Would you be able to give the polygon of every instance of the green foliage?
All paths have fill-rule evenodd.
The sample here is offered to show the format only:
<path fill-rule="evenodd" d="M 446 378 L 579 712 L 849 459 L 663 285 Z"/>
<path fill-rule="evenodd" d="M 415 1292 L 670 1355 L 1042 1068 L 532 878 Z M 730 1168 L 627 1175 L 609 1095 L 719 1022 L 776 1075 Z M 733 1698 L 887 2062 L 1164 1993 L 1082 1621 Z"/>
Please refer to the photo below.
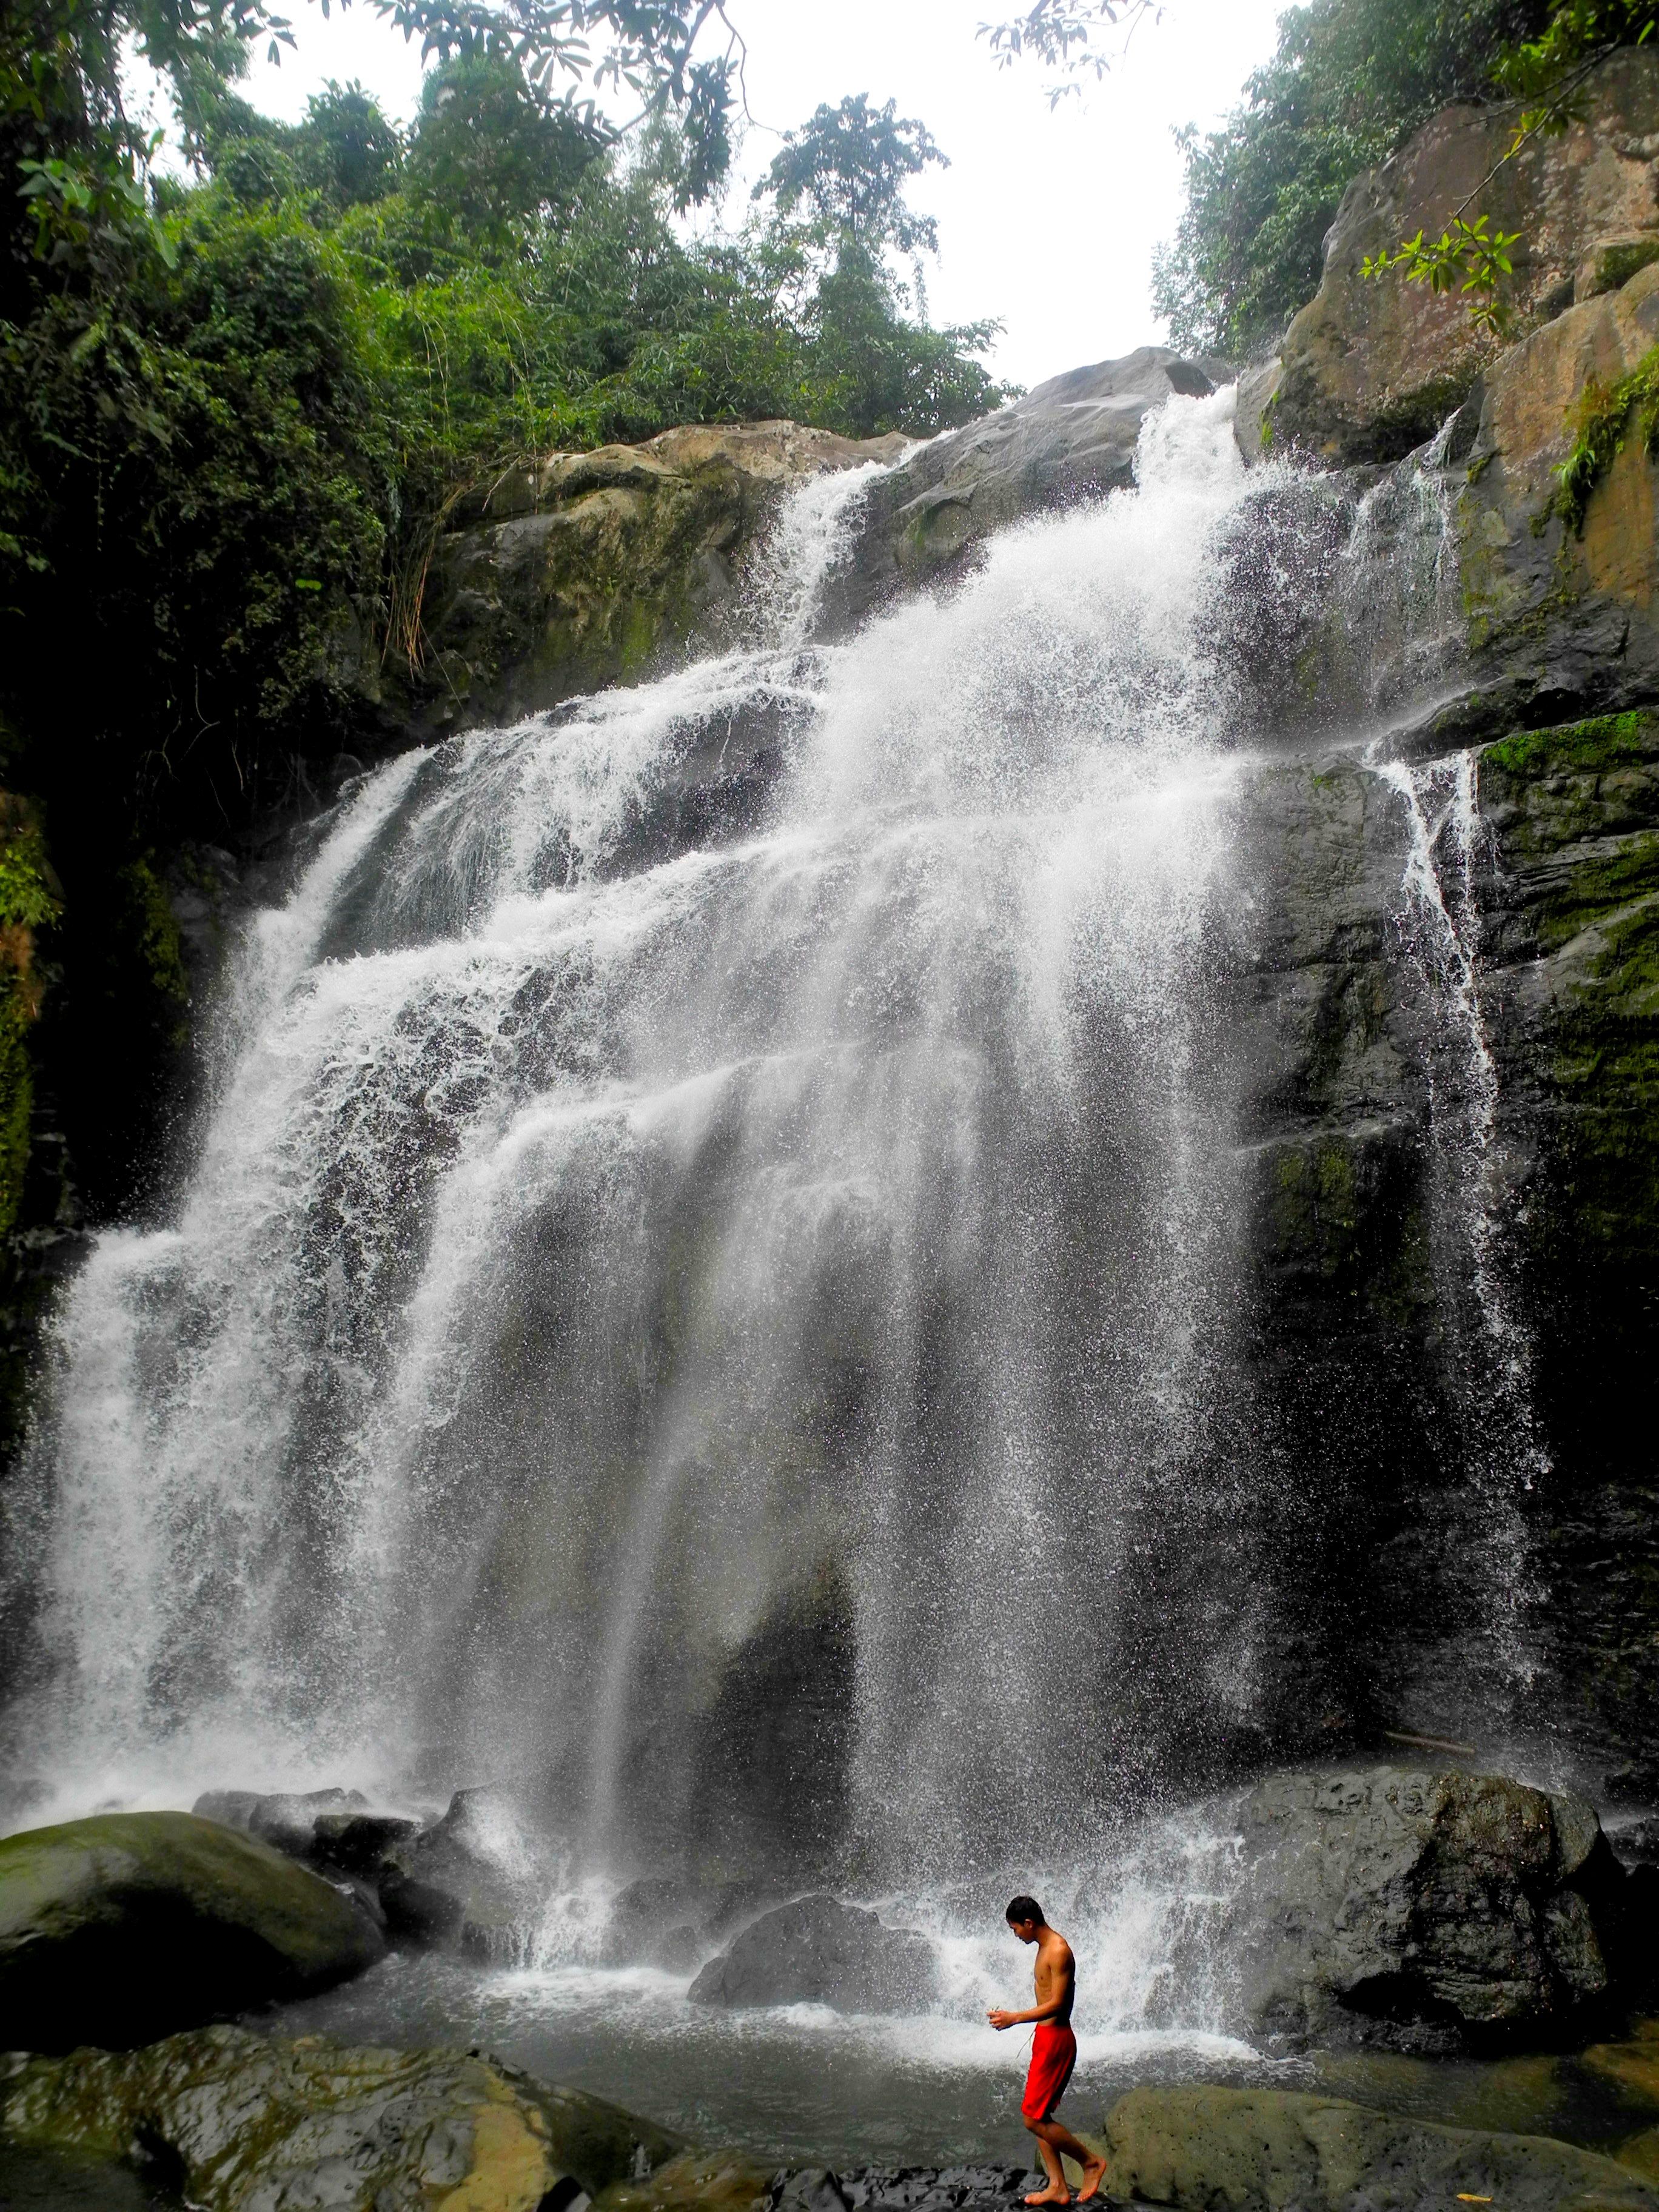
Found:
<path fill-rule="evenodd" d="M 499 248 L 508 243 L 515 223 L 572 204 L 580 175 L 604 147 L 605 134 L 583 124 L 566 104 L 546 101 L 514 65 L 485 55 L 446 64 L 428 73 L 408 157 L 407 180 L 410 196 L 480 242 Z"/>
<path fill-rule="evenodd" d="M 1437 241 L 1426 243 L 1422 230 L 1396 250 L 1365 258 L 1360 273 L 1376 278 L 1397 270 L 1410 281 L 1425 282 L 1433 292 L 1443 294 L 1456 289 L 1468 302 L 1472 320 L 1497 336 L 1505 332 L 1511 319 L 1499 295 L 1502 280 L 1513 273 L 1509 250 L 1519 240 L 1521 233 L 1489 232 L 1489 218 L 1483 214 L 1472 221 L 1458 214 Z"/>
<path fill-rule="evenodd" d="M 0 850 L 0 929 L 37 929 L 52 924 L 61 914 L 61 902 L 52 884 L 41 836 L 38 827 L 27 823 L 10 829 Z"/>
<path fill-rule="evenodd" d="M 1563 130 L 1576 112 L 1574 99 L 1582 73 L 1617 45 L 1644 43 L 1654 35 L 1656 19 L 1652 0 L 1556 0 L 1540 36 L 1519 41 L 1500 58 L 1493 76 L 1501 92 L 1528 104 L 1518 125 L 1518 135 L 1529 135 L 1535 129 Z"/>
<path fill-rule="evenodd" d="M 1516 41 L 1540 32 L 1547 17 L 1547 0 L 1312 0 L 1283 15 L 1275 57 L 1247 82 L 1244 102 L 1212 133 L 1184 132 L 1187 203 L 1175 240 L 1156 259 L 1153 301 L 1178 346 L 1240 356 L 1270 345 L 1319 284 L 1323 241 L 1345 187 L 1361 169 L 1376 163 L 1445 103 L 1487 94 L 1495 65 Z"/>
<path fill-rule="evenodd" d="M 1051 107 L 1069 93 L 1077 92 L 1079 76 L 1104 76 L 1111 60 L 1102 41 L 1104 33 L 1121 30 L 1124 44 L 1144 18 L 1158 19 L 1163 13 L 1161 0 L 1034 0 L 1034 4 L 1018 17 L 998 23 L 981 23 L 978 35 L 987 38 L 1000 67 L 1009 66 L 1028 52 L 1068 74 L 1048 88 Z"/>
<path fill-rule="evenodd" d="M 343 208 L 378 200 L 397 186 L 404 152 L 400 132 L 383 114 L 374 99 L 357 82 L 343 88 L 330 80 L 323 94 L 310 97 L 306 119 L 295 134 L 300 179 L 324 193 L 332 205 Z"/>
<path fill-rule="evenodd" d="M 9 794 L 0 796 L 0 1239 L 9 1234 L 17 1219 L 29 1153 L 29 1132 L 33 1098 L 33 1074 L 27 1040 L 40 1012 L 41 993 L 34 960 L 33 932 L 57 921 L 62 910 L 38 825 Z"/>
<path fill-rule="evenodd" d="M 269 124 L 228 90 L 197 87 L 198 144 L 216 172 L 163 219 L 171 258 L 137 256 L 94 289 L 64 287 L 0 338 L 0 710 L 35 741 L 25 757 L 36 789 L 50 791 L 63 757 L 59 672 L 31 649 L 73 589 L 82 651 L 125 677 L 119 694 L 85 701 L 82 737 L 148 836 L 158 811 L 198 836 L 222 836 L 291 752 L 327 755 L 361 719 L 382 656 L 419 661 L 421 584 L 435 532 L 459 492 L 524 454 L 645 436 L 675 422 L 790 415 L 858 435 L 896 428 L 925 434 L 993 407 L 1001 394 L 976 359 L 991 326 L 933 331 L 905 319 L 893 283 L 862 241 L 914 236 L 896 205 L 902 174 L 854 208 L 860 235 L 831 261 L 815 257 L 811 232 L 777 214 L 737 235 L 689 244 L 672 221 L 684 142 L 661 131 L 625 171 L 501 62 L 468 60 L 439 70 L 407 152 L 357 88 L 332 88 L 293 130 Z M 903 147 L 926 159 L 926 133 L 899 124 Z"/>
<path fill-rule="evenodd" d="M 1582 535 L 1591 493 L 1608 472 L 1633 429 L 1646 453 L 1659 452 L 1659 345 L 1650 350 L 1629 374 L 1609 389 L 1592 377 L 1586 384 L 1570 420 L 1575 435 L 1569 454 L 1558 471 L 1559 484 L 1549 510 L 1560 514 L 1569 529 Z"/>
<path fill-rule="evenodd" d="M 908 209 L 903 198 L 905 182 L 931 164 L 950 165 L 921 122 L 896 117 L 894 100 L 872 111 L 866 94 L 843 99 L 837 108 L 821 104 L 807 125 L 787 135 L 764 180 L 754 189 L 757 199 L 769 191 L 781 216 L 791 216 L 803 206 L 810 210 L 815 241 L 873 261 L 889 246 L 904 253 L 939 250 L 936 222 Z"/>

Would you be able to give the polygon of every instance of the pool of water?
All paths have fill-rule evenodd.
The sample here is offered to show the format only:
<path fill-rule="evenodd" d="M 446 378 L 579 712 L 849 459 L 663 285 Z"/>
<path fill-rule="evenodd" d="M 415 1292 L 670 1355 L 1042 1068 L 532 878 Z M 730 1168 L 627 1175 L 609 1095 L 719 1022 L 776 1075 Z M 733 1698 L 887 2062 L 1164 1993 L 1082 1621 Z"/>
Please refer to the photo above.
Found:
<path fill-rule="evenodd" d="M 963 2018 L 846 2016 L 817 2004 L 727 2013 L 688 2003 L 685 1978 L 647 1969 L 502 1971 L 431 1953 L 395 1954 L 342 1989 L 252 2021 L 281 2034 L 325 2033 L 346 2040 L 412 2047 L 440 2044 L 476 2046 L 540 2078 L 596 2093 L 705 2143 L 738 2147 L 777 2165 L 923 2165 L 1027 2160 L 1031 2143 L 1018 2116 L 1031 2031 L 997 2032 Z M 1117 2095 L 1137 2082 L 1218 2079 L 1313 2087 L 1307 2065 L 1264 2063 L 1244 2044 L 1203 2033 L 1085 2033 L 1062 2117 L 1091 2132 Z"/>
<path fill-rule="evenodd" d="M 568 1965 L 542 1972 L 488 1968 L 446 1954 L 392 1954 L 364 1977 L 323 1996 L 258 2016 L 249 2023 L 281 2034 L 323 2033 L 353 2042 L 475 2046 L 538 2077 L 600 2094 L 704 2144 L 735 2147 L 779 2166 L 1025 2162 L 1031 2144 L 1018 2118 L 1030 2030 L 999 2033 L 963 2016 L 849 2017 L 817 2005 L 727 2012 L 690 2004 L 684 1975 Z M 1135 2085 L 1208 2081 L 1319 2092 L 1443 2124 L 1552 2135 L 1603 2151 L 1621 2149 L 1646 2130 L 1651 2142 L 1637 2163 L 1659 2172 L 1659 2024 L 1639 2024 L 1632 2041 L 1580 2053 L 1430 2060 L 1363 2051 L 1269 2060 L 1243 2042 L 1206 2032 L 1085 2032 L 1062 2117 L 1080 2132 L 1093 2133 L 1116 2098 Z"/>

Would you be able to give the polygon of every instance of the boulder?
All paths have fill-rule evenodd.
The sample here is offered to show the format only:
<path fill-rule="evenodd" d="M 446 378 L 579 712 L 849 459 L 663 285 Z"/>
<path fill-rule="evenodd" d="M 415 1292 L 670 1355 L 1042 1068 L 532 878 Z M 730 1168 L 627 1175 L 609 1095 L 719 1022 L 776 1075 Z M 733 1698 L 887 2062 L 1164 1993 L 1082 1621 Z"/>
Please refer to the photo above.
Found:
<path fill-rule="evenodd" d="M 354 1813 L 324 1813 L 316 1818 L 309 1855 L 318 1865 L 368 1880 L 374 1879 L 392 1864 L 394 1847 L 410 1842 L 422 1832 L 423 1824 L 416 1819 L 394 1815 Z"/>
<path fill-rule="evenodd" d="M 223 2014 L 317 1991 L 364 1969 L 381 1954 L 385 1942 L 369 1916 L 337 1889 L 261 1842 L 189 1814 L 158 1812 L 104 1815 L 0 1839 L 0 2045 L 52 2051 L 84 2042 L 125 2047 Z"/>
<path fill-rule="evenodd" d="M 369 1801 L 360 1792 L 335 1787 L 306 1793 L 281 1793 L 261 1796 L 248 1814 L 248 1833 L 295 1858 L 311 1856 L 319 1818 L 368 1810 Z"/>
<path fill-rule="evenodd" d="M 799 1899 L 763 1915 L 738 1935 L 727 1951 L 704 1966 L 688 1992 L 692 2002 L 735 2008 L 817 2002 L 846 2012 L 915 2013 L 927 2010 L 935 1994 L 936 1972 L 932 1948 L 920 1934 L 884 1927 L 875 1913 L 847 1905 L 823 1893 Z"/>
<path fill-rule="evenodd" d="M 479 491 L 434 549 L 422 607 L 427 690 L 418 707 L 433 731 L 514 719 L 641 673 L 734 610 L 744 560 L 787 485 L 809 475 L 895 458 L 907 442 L 896 434 L 860 442 L 782 420 L 759 423 L 674 428 L 641 444 L 549 456 L 533 466 L 511 470 Z"/>
<path fill-rule="evenodd" d="M 1284 341 L 1282 376 L 1269 415 L 1274 447 L 1297 446 L 1328 462 L 1391 461 L 1431 438 L 1509 342 L 1475 325 L 1457 291 L 1440 295 L 1395 272 L 1379 281 L 1359 273 L 1365 257 L 1389 251 L 1420 230 L 1434 239 L 1473 192 L 1469 216 L 1488 215 L 1492 229 L 1522 234 L 1505 302 L 1512 316 L 1510 335 L 1528 332 L 1572 301 L 1577 286 L 1600 291 L 1631 275 L 1659 244 L 1654 162 L 1659 155 L 1659 54 L 1628 47 L 1612 55 L 1584 82 L 1580 119 L 1559 137 L 1540 136 L 1492 173 L 1515 130 L 1515 106 L 1451 107 L 1431 119 L 1390 160 L 1349 185 L 1327 240 L 1320 291 L 1293 320 Z"/>
<path fill-rule="evenodd" d="M 1626 1880 L 1588 1803 L 1494 1777 L 1382 1766 L 1332 1772 L 1298 1771 L 1270 1776 L 1242 1802 L 1243 1880 L 1228 1947 L 1241 1961 L 1244 2015 L 1253 2033 L 1287 2044 L 1367 2042 L 1419 2051 L 1448 2051 L 1581 2033 L 1607 2008 L 1629 1946 L 1622 1908 Z"/>
<path fill-rule="evenodd" d="M 0 2063 L 0 2136 L 27 2148 L 119 2157 L 137 2142 L 204 2212 L 255 2212 L 255 2207 L 326 2204 L 336 2212 L 384 2212 L 388 2206 L 442 2205 L 479 2212 L 557 2212 L 630 2176 L 644 2176 L 682 2148 L 670 2133 L 592 2096 L 545 2087 L 475 2053 L 347 2047 L 318 2038 L 288 2043 L 228 2027 L 173 2037 L 129 2054 L 82 2050 L 56 2059 L 16 2054 Z"/>
<path fill-rule="evenodd" d="M 752 1918 L 778 1897 L 778 1887 L 752 1878 L 712 1883 L 676 1877 L 645 1877 L 630 1883 L 613 1899 L 605 1936 L 605 1956 L 611 1962 L 653 1964 L 672 1971 L 690 1969 L 703 1960 L 741 1923 Z"/>
<path fill-rule="evenodd" d="M 386 1848 L 376 1868 L 380 1898 L 393 1937 L 454 1943 L 468 1956 L 498 1964 L 517 1963 L 548 1892 L 546 1873 L 522 1828 L 517 1792 L 490 1785 L 457 1792 L 441 1821 Z"/>
<path fill-rule="evenodd" d="M 1231 378 L 1231 370 L 1215 360 L 1188 360 L 1164 347 L 1143 347 L 1127 356 L 1073 370 L 1047 381 L 994 415 L 928 441 L 872 488 L 858 557 L 830 598 L 845 619 L 899 586 L 925 581 L 955 569 L 970 547 L 1021 518 L 1131 484 L 1141 421 L 1173 394 L 1204 397 Z"/>
<path fill-rule="evenodd" d="M 1612 2160 L 1551 2138 L 1437 2125 L 1314 2094 L 1206 2087 L 1168 2089 L 1137 2088 L 1119 2100 L 1104 2121 L 1108 2193 L 1151 2204 L 1193 2208 L 1193 2212 L 1370 2212 L 1370 2208 L 1454 2206 L 1460 2201 L 1491 2203 L 1506 2212 L 1659 2212 L 1659 2188 Z"/>

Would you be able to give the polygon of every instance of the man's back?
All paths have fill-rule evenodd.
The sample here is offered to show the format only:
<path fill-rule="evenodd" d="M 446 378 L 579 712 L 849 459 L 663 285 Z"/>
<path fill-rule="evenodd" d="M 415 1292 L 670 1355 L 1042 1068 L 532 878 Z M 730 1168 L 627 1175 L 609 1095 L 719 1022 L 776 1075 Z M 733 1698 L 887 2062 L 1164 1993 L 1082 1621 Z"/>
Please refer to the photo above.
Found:
<path fill-rule="evenodd" d="M 1052 2003 L 1056 2008 L 1050 2016 L 1057 2026 L 1068 2026 L 1072 2014 L 1075 1985 L 1075 1963 L 1071 1947 L 1058 1931 L 1045 1926 L 1039 1936 L 1034 1972 L 1035 1990 L 1039 2007 L 1046 2008 Z"/>

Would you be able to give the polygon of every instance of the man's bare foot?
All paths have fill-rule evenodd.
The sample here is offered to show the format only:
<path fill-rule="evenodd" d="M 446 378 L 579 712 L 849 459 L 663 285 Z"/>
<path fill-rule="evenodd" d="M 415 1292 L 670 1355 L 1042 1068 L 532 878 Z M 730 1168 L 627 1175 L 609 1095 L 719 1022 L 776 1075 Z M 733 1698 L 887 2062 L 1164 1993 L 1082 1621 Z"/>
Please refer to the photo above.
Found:
<path fill-rule="evenodd" d="M 1103 2156 L 1093 2156 L 1085 2161 L 1082 2166 L 1082 2182 L 1078 2192 L 1078 2200 L 1079 2203 L 1093 2199 L 1097 2196 L 1106 2170 L 1107 2161 Z"/>
<path fill-rule="evenodd" d="M 1043 2191 L 1027 2194 L 1024 2200 L 1028 2206 L 1054 2205 L 1069 2205 L 1072 2200 L 1069 2190 L 1062 2185 L 1051 2185 Z"/>

